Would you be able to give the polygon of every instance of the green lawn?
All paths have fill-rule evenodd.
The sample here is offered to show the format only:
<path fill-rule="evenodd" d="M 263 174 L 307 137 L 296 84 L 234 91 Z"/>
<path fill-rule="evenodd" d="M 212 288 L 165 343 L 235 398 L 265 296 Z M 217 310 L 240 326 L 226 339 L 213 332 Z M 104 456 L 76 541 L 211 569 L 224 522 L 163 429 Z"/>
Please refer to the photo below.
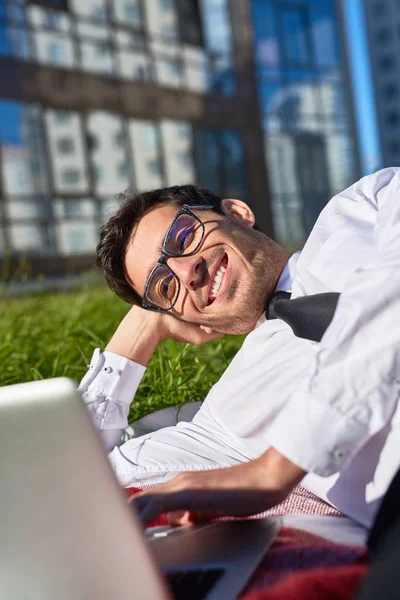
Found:
<path fill-rule="evenodd" d="M 128 305 L 116 297 L 103 284 L 85 287 L 76 291 L 39 295 L 27 298 L 12 298 L 0 299 L 0 359 L 3 366 L 0 372 L 0 385 L 4 385 L 44 378 L 67 376 L 79 381 L 85 372 L 94 348 L 103 348 L 128 309 Z M 168 340 L 161 344 L 150 362 L 131 409 L 130 422 L 162 407 L 204 398 L 211 387 L 219 378 L 242 343 L 244 336 L 234 337 L 226 336 L 221 340 L 210 342 L 201 347 L 195 347 Z"/>

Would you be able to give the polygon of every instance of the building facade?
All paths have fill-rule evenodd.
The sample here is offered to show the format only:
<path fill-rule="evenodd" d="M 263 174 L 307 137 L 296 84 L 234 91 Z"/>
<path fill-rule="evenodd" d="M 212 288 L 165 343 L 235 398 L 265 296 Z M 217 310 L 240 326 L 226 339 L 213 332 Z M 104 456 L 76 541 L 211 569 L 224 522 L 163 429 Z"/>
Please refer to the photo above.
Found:
<path fill-rule="evenodd" d="M 290 246 L 301 246 L 322 208 L 331 197 L 358 179 L 361 172 L 352 100 L 349 83 L 348 64 L 340 3 L 335 0 L 251 0 L 258 85 L 264 131 L 271 203 L 276 236 L 279 241 Z"/>
<path fill-rule="evenodd" d="M 366 16 L 368 44 L 371 62 L 372 77 L 382 158 L 382 166 L 386 167 L 399 165 L 400 161 L 400 2 L 396 0 L 364 0 L 364 8 Z"/>
<path fill-rule="evenodd" d="M 208 187 L 226 197 L 237 197 L 248 201 L 254 209 L 259 226 L 268 233 L 272 232 L 262 130 L 257 95 L 253 50 L 250 7 L 247 0 L 4 0 L 0 4 L 0 208 L 0 257 L 29 257 L 33 272 L 59 273 L 63 270 L 91 266 L 101 225 L 118 206 L 117 194 L 128 188 L 138 192 L 167 185 L 195 183 Z"/>

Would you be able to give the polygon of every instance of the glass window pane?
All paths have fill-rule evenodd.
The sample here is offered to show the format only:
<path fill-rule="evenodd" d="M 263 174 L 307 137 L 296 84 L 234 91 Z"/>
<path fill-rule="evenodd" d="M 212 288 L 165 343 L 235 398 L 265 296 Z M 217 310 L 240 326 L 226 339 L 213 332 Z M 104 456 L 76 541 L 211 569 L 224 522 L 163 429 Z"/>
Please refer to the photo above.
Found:
<path fill-rule="evenodd" d="M 93 222 L 86 222 L 81 219 L 76 221 L 70 220 L 60 223 L 56 227 L 58 248 L 61 255 L 93 254 L 93 253 L 98 242 L 99 233 L 97 224 Z"/>
<path fill-rule="evenodd" d="M 135 179 L 135 187 L 141 191 L 163 187 L 164 183 L 163 171 L 160 152 L 158 126 L 150 121 L 130 119 L 129 128 L 130 140 L 133 156 Z"/>
<path fill-rule="evenodd" d="M 0 23 L 0 55 L 13 56 L 27 60 L 31 59 L 32 55 L 32 51 L 29 40 L 27 31 L 19 27 L 9 26 L 4 23 Z"/>
<path fill-rule="evenodd" d="M 202 11 L 205 41 L 208 50 L 218 55 L 223 54 L 232 54 L 232 35 L 228 0 L 201 0 L 200 5 Z"/>
<path fill-rule="evenodd" d="M 261 0 L 254 0 L 251 2 L 252 12 L 252 19 L 254 27 L 254 38 L 256 45 L 256 55 L 258 67 L 262 69 L 275 69 L 278 65 L 280 61 L 280 49 L 277 34 L 278 28 L 275 8 L 272 3 Z"/>
<path fill-rule="evenodd" d="M 51 253 L 50 236 L 48 225 L 34 224 L 30 225 L 26 224 L 11 224 L 8 229 L 12 250 L 44 255 Z"/>
<path fill-rule="evenodd" d="M 91 218 L 96 217 L 96 209 L 93 200 L 87 199 L 70 199 L 64 200 L 57 197 L 54 201 L 54 206 L 55 216 L 59 219 L 79 219 L 83 218 L 91 220 Z"/>
<path fill-rule="evenodd" d="M 204 130 L 197 130 L 195 133 L 195 150 L 198 179 L 198 184 L 211 190 L 217 193 L 222 193 L 222 187 L 221 151 L 217 135 L 214 131 Z"/>
<path fill-rule="evenodd" d="M 7 195 L 17 196 L 48 192 L 48 181 L 42 119 L 40 111 L 37 106 L 9 101 L 0 101 L 0 137 L 2 160 L 2 171 L 4 190 Z"/>
<path fill-rule="evenodd" d="M 78 22 L 77 27 L 78 35 L 83 39 L 103 40 L 106 41 L 109 39 L 109 31 L 108 27 L 100 25 L 96 23 L 86 22 Z"/>
<path fill-rule="evenodd" d="M 286 9 L 282 11 L 281 15 L 284 40 L 285 56 L 287 61 L 293 63 L 300 63 L 304 64 L 310 62 L 309 47 L 307 36 L 307 14 L 304 9 Z"/>
<path fill-rule="evenodd" d="M 192 130 L 189 123 L 166 120 L 162 122 L 160 127 L 165 159 L 165 166 L 166 184 L 170 186 L 195 182 L 195 173 L 193 161 L 193 147 Z"/>
<path fill-rule="evenodd" d="M 78 16 L 98 21 L 103 22 L 107 20 L 107 0 L 70 0 L 70 9 Z"/>
<path fill-rule="evenodd" d="M 70 32 L 70 17 L 65 12 L 46 9 L 42 7 L 32 5 L 28 7 L 29 13 L 29 21 L 35 29 L 51 29 L 66 32 Z"/>
<path fill-rule="evenodd" d="M 114 20 L 123 24 L 132 26 L 136 27 L 140 27 L 142 23 L 142 15 L 141 11 L 140 0 L 112 0 L 112 7 Z"/>
<path fill-rule="evenodd" d="M 67 67 L 71 67 L 75 66 L 75 61 L 73 44 L 71 39 L 65 35 L 61 35 L 57 32 L 39 31 L 35 31 L 33 35 L 35 40 L 36 58 L 40 63 Z"/>
<path fill-rule="evenodd" d="M 51 218 L 51 211 L 50 196 L 44 196 L 32 197 L 30 196 L 21 196 L 17 197 L 13 197 L 5 202 L 5 207 L 8 218 L 14 221 L 29 220 L 33 219 L 40 220 L 45 220 Z"/>
<path fill-rule="evenodd" d="M 114 71 L 114 55 L 112 47 L 108 41 L 100 41 L 96 42 L 81 42 L 81 63 L 82 69 L 89 72 L 105 74 L 106 75 L 112 75 Z"/>
<path fill-rule="evenodd" d="M 120 74 L 124 79 L 141 81 L 146 82 L 150 82 L 153 78 L 150 60 L 145 53 L 133 52 L 129 50 L 120 50 L 118 53 L 118 62 Z"/>
<path fill-rule="evenodd" d="M 128 152 L 127 134 L 122 117 L 101 111 L 90 113 L 87 121 L 87 125 L 91 141 L 89 148 L 91 164 L 95 171 L 95 188 L 96 194 L 103 195 L 120 193 L 128 187 L 133 186 L 132 166 Z"/>
<path fill-rule="evenodd" d="M 313 9 L 310 14 L 313 45 L 313 61 L 319 66 L 333 66 L 339 64 L 339 47 L 338 43 L 339 37 L 339 33 L 333 10 L 330 7 L 325 10 L 322 8 Z"/>
<path fill-rule="evenodd" d="M 89 183 L 88 184 L 86 157 L 83 140 L 83 136 L 81 118 L 77 113 L 69 112 L 70 119 L 65 120 L 59 119 L 60 114 L 59 111 L 50 110 L 46 112 L 45 118 L 53 173 L 54 184 L 57 191 L 62 193 L 75 192 L 87 192 Z M 60 139 L 64 139 L 67 137 L 71 140 L 74 149 L 73 153 L 61 154 L 56 150 Z"/>
<path fill-rule="evenodd" d="M 224 172 L 224 196 L 246 200 L 247 198 L 247 188 L 245 172 L 244 158 L 241 138 L 238 132 L 234 130 L 223 130 L 220 135 L 221 143 L 222 157 Z"/>
<path fill-rule="evenodd" d="M 147 0 L 143 5 L 144 5 L 147 30 L 154 41 L 161 40 L 172 42 L 179 40 L 179 31 L 178 16 L 175 7 L 172 7 L 169 11 L 164 10 L 159 1 L 160 0 Z"/>
<path fill-rule="evenodd" d="M 209 61 L 208 84 L 208 91 L 221 94 L 228 96 L 234 95 L 236 91 L 236 85 L 231 57 L 227 55 L 212 55 Z"/>
<path fill-rule="evenodd" d="M 190 90 L 198 92 L 205 92 L 207 89 L 207 80 L 208 76 L 207 71 L 208 68 L 207 61 L 204 51 L 193 47 L 188 46 L 183 48 L 183 52 L 185 69 L 185 76 L 184 87 Z"/>
<path fill-rule="evenodd" d="M 354 182 L 354 178 L 357 168 L 355 157 L 356 153 L 354 145 L 354 141 L 349 131 L 337 131 L 333 126 L 331 130 L 325 138 L 325 143 L 329 172 L 329 178 L 332 194 L 336 194 L 345 189 Z"/>

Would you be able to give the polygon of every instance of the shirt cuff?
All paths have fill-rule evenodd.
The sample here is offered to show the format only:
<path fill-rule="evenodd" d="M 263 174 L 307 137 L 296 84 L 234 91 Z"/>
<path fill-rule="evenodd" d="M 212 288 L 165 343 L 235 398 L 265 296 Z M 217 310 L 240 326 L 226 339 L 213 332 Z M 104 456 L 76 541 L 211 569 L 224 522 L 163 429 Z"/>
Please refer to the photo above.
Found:
<path fill-rule="evenodd" d="M 146 369 L 145 367 L 127 358 L 108 351 L 101 352 L 99 349 L 95 349 L 88 370 L 79 387 L 79 391 L 83 394 L 88 391 L 93 392 L 106 398 L 111 399 L 123 405 L 130 405 Z"/>
<path fill-rule="evenodd" d="M 334 407 L 313 396 L 308 390 L 308 382 L 305 382 L 303 388 L 298 390 L 289 402 L 283 409 L 270 428 L 267 435 L 268 443 L 292 462 L 306 471 L 325 477 L 329 476 L 343 469 L 363 445 L 368 437 L 368 428 L 359 422 L 340 412 Z"/>

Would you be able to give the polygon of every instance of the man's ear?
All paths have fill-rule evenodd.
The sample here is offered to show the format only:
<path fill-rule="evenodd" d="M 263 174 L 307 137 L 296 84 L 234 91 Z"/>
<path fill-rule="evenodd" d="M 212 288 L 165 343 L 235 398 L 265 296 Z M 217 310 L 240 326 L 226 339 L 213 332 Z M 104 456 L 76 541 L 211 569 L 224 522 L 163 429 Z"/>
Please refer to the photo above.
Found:
<path fill-rule="evenodd" d="M 249 206 L 244 202 L 240 200 L 236 199 L 223 199 L 220 205 L 222 212 L 226 215 L 230 215 L 249 227 L 253 227 L 255 222 L 255 217 L 253 212 Z"/>

